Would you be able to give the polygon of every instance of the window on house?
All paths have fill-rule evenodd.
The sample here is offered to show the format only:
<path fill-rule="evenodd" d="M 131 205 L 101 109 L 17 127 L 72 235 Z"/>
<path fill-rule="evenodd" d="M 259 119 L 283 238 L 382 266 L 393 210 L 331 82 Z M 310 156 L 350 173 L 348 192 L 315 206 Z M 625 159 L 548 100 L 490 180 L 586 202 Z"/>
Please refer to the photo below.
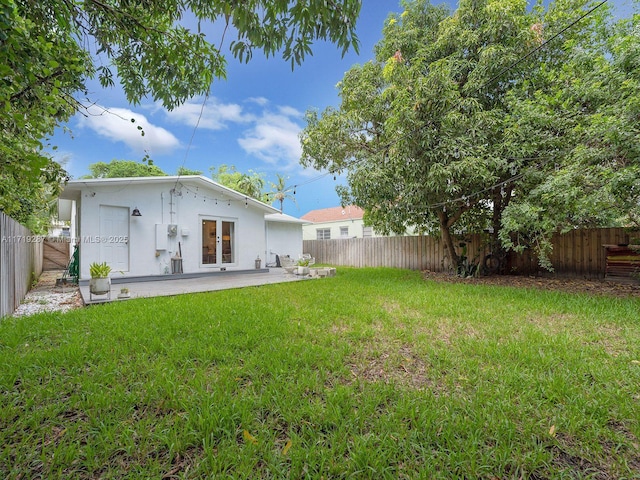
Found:
<path fill-rule="evenodd" d="M 371 237 L 373 236 L 373 232 L 372 227 L 368 226 L 364 226 L 366 227 L 363 227 L 363 238 Z"/>
<path fill-rule="evenodd" d="M 329 227 L 325 229 L 317 229 L 317 240 L 327 240 L 331 238 L 330 231 Z"/>
<path fill-rule="evenodd" d="M 347 226 L 343 226 L 345 227 L 340 227 L 340 237 L 343 238 L 348 238 L 349 236 L 349 227 Z"/>

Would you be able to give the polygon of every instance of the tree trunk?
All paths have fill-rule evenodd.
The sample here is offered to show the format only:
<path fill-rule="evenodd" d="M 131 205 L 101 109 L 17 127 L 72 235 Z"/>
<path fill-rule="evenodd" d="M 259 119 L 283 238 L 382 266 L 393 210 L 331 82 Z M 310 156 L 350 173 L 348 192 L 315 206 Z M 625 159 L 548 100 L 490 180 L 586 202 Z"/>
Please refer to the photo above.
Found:
<path fill-rule="evenodd" d="M 448 254 L 451 262 L 451 268 L 455 271 L 457 270 L 459 259 L 459 257 L 456 251 L 452 236 L 450 230 L 449 219 L 447 215 L 446 211 L 438 211 L 437 213 L 439 221 L 442 238 L 444 242 L 445 254 L 449 253 Z"/>
<path fill-rule="evenodd" d="M 499 238 L 499 234 L 501 227 L 501 220 L 504 209 L 507 207 L 510 201 L 513 189 L 513 185 L 509 184 L 505 189 L 496 189 L 494 193 L 494 205 L 492 219 L 492 225 L 493 229 L 492 236 L 492 253 L 503 255 L 506 253 Z"/>

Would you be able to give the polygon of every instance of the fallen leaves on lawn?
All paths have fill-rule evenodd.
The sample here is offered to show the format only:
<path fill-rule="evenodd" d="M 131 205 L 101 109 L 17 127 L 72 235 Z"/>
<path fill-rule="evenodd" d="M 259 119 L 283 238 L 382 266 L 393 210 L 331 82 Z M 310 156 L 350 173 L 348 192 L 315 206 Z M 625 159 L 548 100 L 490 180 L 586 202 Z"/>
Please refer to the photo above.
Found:
<path fill-rule="evenodd" d="M 257 438 L 252 435 L 246 430 L 247 429 L 243 430 L 243 437 L 246 442 L 249 443 L 256 445 L 258 444 L 258 442 Z"/>

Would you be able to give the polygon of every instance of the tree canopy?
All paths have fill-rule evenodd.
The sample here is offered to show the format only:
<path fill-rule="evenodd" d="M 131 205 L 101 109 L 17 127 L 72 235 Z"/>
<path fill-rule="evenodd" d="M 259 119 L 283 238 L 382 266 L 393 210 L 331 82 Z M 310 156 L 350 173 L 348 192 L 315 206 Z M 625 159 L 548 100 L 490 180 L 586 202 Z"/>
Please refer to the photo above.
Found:
<path fill-rule="evenodd" d="M 117 76 L 130 102 L 135 104 L 145 97 L 151 97 L 171 109 L 193 96 L 208 93 L 213 80 L 226 76 L 225 38 L 227 34 L 236 36 L 229 44 L 232 55 L 241 61 L 249 61 L 256 50 L 270 56 L 280 53 L 293 66 L 301 63 L 312 51 L 311 46 L 315 40 L 330 40 L 345 52 L 350 48 L 359 48 L 354 25 L 360 10 L 360 0 L 305 0 L 301 1 L 255 0 L 247 2 L 230 2 L 226 0 L 159 0 L 106 2 L 95 0 L 76 2 L 57 0 L 38 2 L 23 0 L 5 0 L 20 17 L 35 22 L 44 33 L 59 32 L 74 49 L 95 44 L 95 54 L 102 55 L 113 63 L 95 66 L 90 55 L 83 54 L 85 76 L 96 72 L 103 86 L 111 86 Z M 185 17 L 191 17 L 196 28 L 191 29 L 186 26 Z"/>
<path fill-rule="evenodd" d="M 460 260 L 454 234 L 491 231 L 509 248 L 535 246 L 545 267 L 544 239 L 559 228 L 580 226 L 589 218 L 592 224 L 608 224 L 638 207 L 637 104 L 637 38 L 630 38 L 632 20 L 612 28 L 607 7 L 598 8 L 567 29 L 571 22 L 592 8 L 581 1 L 565 0 L 528 10 L 526 0 L 462 0 L 454 13 L 423 0 L 403 2 L 404 12 L 388 17 L 373 61 L 352 67 L 339 84 L 340 107 L 307 112 L 307 126 L 301 134 L 303 165 L 336 172 L 347 170 L 348 186 L 339 190 L 344 203 L 354 203 L 365 209 L 365 220 L 381 232 L 403 232 L 409 227 L 440 233 L 454 269 Z M 615 111 L 624 112 L 621 118 L 611 118 Z M 603 190 L 606 178 L 612 181 Z"/>
<path fill-rule="evenodd" d="M 66 174 L 47 152 L 47 136 L 83 106 L 76 99 L 76 93 L 83 92 L 86 80 L 97 75 L 102 86 L 113 86 L 119 80 L 129 101 L 135 105 L 148 96 L 171 110 L 193 96 L 208 93 L 213 81 L 226 76 L 226 49 L 241 62 L 249 61 L 256 50 L 270 56 L 280 53 L 294 67 L 312 52 L 311 46 L 315 40 L 329 40 L 344 52 L 351 48 L 359 48 L 354 26 L 360 10 L 360 0 L 306 0 L 293 2 L 274 0 L 252 0 L 248 2 L 230 2 L 226 0 L 143 0 L 138 2 L 89 0 L 80 1 L 52 0 L 40 2 L 28 0 L 2 0 L 0 7 L 0 103 L 4 110 L 0 120 L 0 186 L 0 209 L 22 221 L 33 213 L 39 197 L 45 193 L 56 193 Z M 196 26 L 192 29 L 186 28 L 186 17 Z M 21 187 L 19 194 L 13 186 L 14 182 Z M 226 44 L 226 35 L 235 35 Z"/>
<path fill-rule="evenodd" d="M 164 176 L 168 175 L 156 165 L 130 160 L 114 160 L 108 163 L 104 162 L 97 162 L 89 165 L 89 169 L 90 173 L 82 178 L 114 178 L 137 177 Z"/>
<path fill-rule="evenodd" d="M 235 166 L 230 166 L 223 164 L 217 167 L 210 167 L 211 175 L 212 179 L 218 183 L 257 200 L 263 201 L 267 200 L 263 191 L 265 185 L 264 174 L 255 172 L 251 169 L 247 173 L 241 172 L 236 170 Z"/>
<path fill-rule="evenodd" d="M 89 57 L 78 45 L 69 31 L 51 29 L 26 15 L 16 3 L 10 0 L 4 0 L 0 9 L 0 105 L 2 109 L 0 120 L 0 209 L 23 224 L 29 224 L 31 216 L 48 215 L 47 199 L 58 194 L 60 182 L 66 178 L 66 172 L 45 153 L 46 143 L 45 137 L 51 134 L 55 126 L 69 119 L 76 110 L 76 103 L 69 94 L 82 88 L 82 80 Z"/>
<path fill-rule="evenodd" d="M 518 250 L 531 246 L 536 250 L 543 266 L 550 267 L 547 258 L 551 248 L 550 237 L 555 232 L 581 227 L 612 226 L 640 227 L 640 39 L 636 31 L 640 26 L 640 18 L 636 17 L 609 24 L 596 16 L 591 29 L 582 28 L 574 46 L 566 41 L 561 44 L 563 51 L 556 55 L 552 50 L 540 53 L 539 61 L 544 67 L 533 72 L 521 89 L 514 89 L 509 96 L 510 112 L 507 122 L 507 133 L 521 149 L 519 155 L 536 155 L 536 168 L 526 168 L 516 186 L 515 199 L 503 212 L 500 236 L 505 246 Z"/>
<path fill-rule="evenodd" d="M 295 195 L 290 192 L 289 188 L 286 182 L 288 178 L 280 174 L 276 174 L 276 182 L 270 182 L 271 190 L 267 194 L 266 200 L 270 200 L 272 204 L 273 203 L 278 202 L 281 212 L 283 211 L 284 201 L 288 199 L 296 203 Z"/>
<path fill-rule="evenodd" d="M 246 173 L 238 171 L 235 166 L 223 164 L 217 167 L 210 167 L 211 177 L 215 182 L 260 201 L 267 202 L 270 196 L 277 194 L 264 192 L 265 182 L 265 174 L 250 170 Z M 97 162 L 89 165 L 90 173 L 80 178 L 117 178 L 163 176 L 169 175 L 155 164 L 129 160 L 114 160 L 110 162 Z M 179 167 L 175 175 L 181 176 L 194 175 L 201 175 L 203 171 Z M 277 175 L 279 184 L 271 184 L 274 189 L 281 184 L 284 191 L 284 177 Z M 282 199 L 290 198 L 289 194 L 284 193 Z M 280 197 L 276 197 L 272 200 L 280 200 Z"/>

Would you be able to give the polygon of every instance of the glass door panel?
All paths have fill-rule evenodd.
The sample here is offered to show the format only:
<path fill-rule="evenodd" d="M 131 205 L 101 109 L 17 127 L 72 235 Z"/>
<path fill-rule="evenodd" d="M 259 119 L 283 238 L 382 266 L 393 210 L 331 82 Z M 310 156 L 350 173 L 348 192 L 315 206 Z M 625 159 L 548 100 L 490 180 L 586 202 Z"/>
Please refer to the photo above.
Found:
<path fill-rule="evenodd" d="M 234 223 L 227 221 L 221 221 L 222 239 L 222 263 L 234 263 Z"/>
<path fill-rule="evenodd" d="M 217 247 L 218 243 L 217 234 L 217 221 L 213 220 L 203 220 L 202 225 L 202 264 L 217 264 Z"/>

